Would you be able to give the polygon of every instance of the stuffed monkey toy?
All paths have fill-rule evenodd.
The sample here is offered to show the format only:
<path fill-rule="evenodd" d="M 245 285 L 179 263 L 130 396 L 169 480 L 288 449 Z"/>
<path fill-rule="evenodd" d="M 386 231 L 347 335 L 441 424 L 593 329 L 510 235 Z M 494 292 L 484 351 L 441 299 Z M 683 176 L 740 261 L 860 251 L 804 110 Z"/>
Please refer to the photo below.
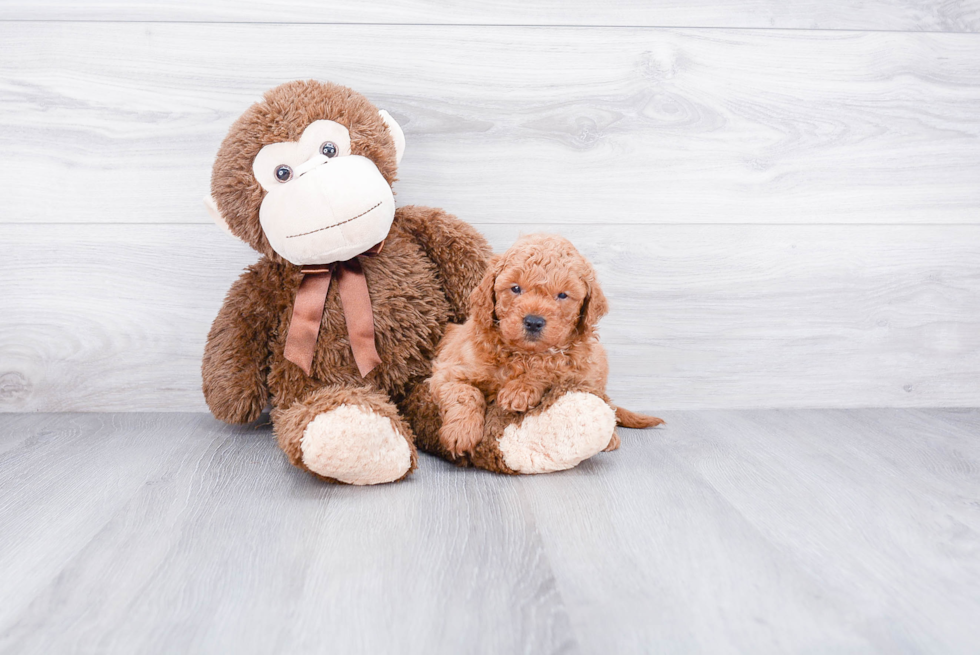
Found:
<path fill-rule="evenodd" d="M 553 460 L 548 451 L 568 452 L 568 442 L 593 442 L 611 432 L 611 409 L 597 396 L 553 388 L 538 407 L 522 416 L 488 405 L 484 445 L 471 457 L 459 461 L 438 446 L 439 419 L 426 383 L 437 346 L 448 324 L 465 322 L 470 295 L 484 276 L 491 253 L 486 241 L 473 227 L 438 209 L 410 206 L 396 209 L 391 188 L 406 140 L 394 119 L 351 89 L 331 83 L 295 80 L 270 90 L 232 125 L 216 156 L 207 206 L 217 224 L 262 255 L 231 287 L 208 335 L 202 365 L 204 397 L 214 416 L 230 424 L 254 422 L 271 402 L 273 431 L 281 448 L 293 465 L 329 481 L 361 485 L 397 481 L 416 468 L 416 429 L 419 447 L 456 462 L 505 473 L 555 471 L 553 466 L 518 469 L 507 465 L 499 442 L 517 442 L 528 461 Z"/>
<path fill-rule="evenodd" d="M 329 480 L 352 484 L 373 484 L 400 480 L 414 469 L 417 461 L 412 430 L 395 405 L 429 374 L 430 362 L 447 323 L 464 321 L 468 296 L 483 274 L 491 250 L 477 230 L 439 209 L 410 206 L 396 209 L 391 188 L 406 141 L 396 122 L 361 95 L 340 85 L 298 80 L 272 89 L 234 123 L 219 149 L 213 169 L 209 207 L 216 222 L 262 255 L 229 290 L 208 336 L 202 366 L 204 396 L 213 414 L 222 421 L 241 424 L 256 420 L 271 400 L 273 429 L 280 446 L 294 465 Z"/>

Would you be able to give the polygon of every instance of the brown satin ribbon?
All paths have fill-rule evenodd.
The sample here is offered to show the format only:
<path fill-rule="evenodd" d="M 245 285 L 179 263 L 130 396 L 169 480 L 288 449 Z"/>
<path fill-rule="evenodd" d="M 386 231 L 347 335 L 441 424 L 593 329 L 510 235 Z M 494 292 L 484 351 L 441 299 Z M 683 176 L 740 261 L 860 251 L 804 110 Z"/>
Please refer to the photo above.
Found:
<path fill-rule="evenodd" d="M 358 257 L 379 254 L 383 246 L 383 241 L 364 253 L 347 261 L 321 265 L 302 266 L 303 277 L 296 294 L 293 311 L 287 334 L 284 355 L 286 359 L 298 365 L 309 377 L 326 300 L 332 278 L 337 277 L 338 289 L 354 358 L 362 377 L 366 377 L 381 361 L 375 345 L 373 315 L 366 278 Z"/>

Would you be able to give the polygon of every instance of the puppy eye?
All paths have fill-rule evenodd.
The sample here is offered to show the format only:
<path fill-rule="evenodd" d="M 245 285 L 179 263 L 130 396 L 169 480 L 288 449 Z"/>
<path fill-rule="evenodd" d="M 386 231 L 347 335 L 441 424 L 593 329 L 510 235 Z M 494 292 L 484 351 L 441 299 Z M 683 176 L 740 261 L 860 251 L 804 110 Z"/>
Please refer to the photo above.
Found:
<path fill-rule="evenodd" d="M 511 287 L 511 291 L 515 294 L 520 294 L 522 291 L 521 287 L 517 285 L 515 285 Z"/>
<path fill-rule="evenodd" d="M 557 298 L 563 300 L 563 299 L 567 299 L 568 297 L 567 293 L 564 292 L 560 292 L 557 296 Z"/>
<path fill-rule="evenodd" d="M 335 143 L 327 141 L 323 143 L 320 148 L 321 154 L 329 158 L 335 157 L 338 153 L 338 149 Z"/>
<path fill-rule="evenodd" d="M 292 169 L 287 165 L 279 165 L 275 171 L 275 176 L 279 182 L 284 183 L 290 180 L 292 176 Z"/>

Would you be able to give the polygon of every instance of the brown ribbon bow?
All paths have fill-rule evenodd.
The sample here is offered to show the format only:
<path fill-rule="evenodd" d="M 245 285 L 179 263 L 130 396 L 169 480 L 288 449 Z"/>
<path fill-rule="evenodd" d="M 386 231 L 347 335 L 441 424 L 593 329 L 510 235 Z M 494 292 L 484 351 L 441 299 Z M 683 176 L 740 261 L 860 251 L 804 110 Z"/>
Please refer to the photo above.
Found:
<path fill-rule="evenodd" d="M 349 260 L 322 265 L 308 265 L 301 268 L 304 275 L 297 292 L 285 344 L 284 355 L 286 359 L 298 365 L 309 377 L 328 292 L 332 278 L 337 277 L 338 288 L 354 358 L 362 378 L 366 377 L 381 361 L 376 348 L 374 337 L 373 313 L 366 279 L 358 257 L 377 255 L 384 245 L 383 241 L 360 255 Z"/>

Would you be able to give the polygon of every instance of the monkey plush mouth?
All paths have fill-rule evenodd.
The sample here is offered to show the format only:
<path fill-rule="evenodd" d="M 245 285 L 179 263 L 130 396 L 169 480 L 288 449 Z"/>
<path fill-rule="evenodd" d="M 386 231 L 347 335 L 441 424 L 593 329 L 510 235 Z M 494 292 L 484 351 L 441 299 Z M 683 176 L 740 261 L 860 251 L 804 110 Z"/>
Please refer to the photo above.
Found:
<path fill-rule="evenodd" d="M 368 214 L 382 205 L 382 202 L 378 202 L 376 205 L 355 216 L 337 223 L 310 231 L 292 235 L 287 235 L 285 238 L 289 239 L 308 235 L 334 228 L 350 222 L 362 217 Z"/>
<path fill-rule="evenodd" d="M 343 155 L 284 182 L 272 182 L 260 206 L 260 223 L 270 246 L 279 256 L 296 265 L 318 265 L 351 259 L 384 239 L 390 230 L 395 214 L 394 198 L 389 184 L 372 160 L 359 155 Z"/>

